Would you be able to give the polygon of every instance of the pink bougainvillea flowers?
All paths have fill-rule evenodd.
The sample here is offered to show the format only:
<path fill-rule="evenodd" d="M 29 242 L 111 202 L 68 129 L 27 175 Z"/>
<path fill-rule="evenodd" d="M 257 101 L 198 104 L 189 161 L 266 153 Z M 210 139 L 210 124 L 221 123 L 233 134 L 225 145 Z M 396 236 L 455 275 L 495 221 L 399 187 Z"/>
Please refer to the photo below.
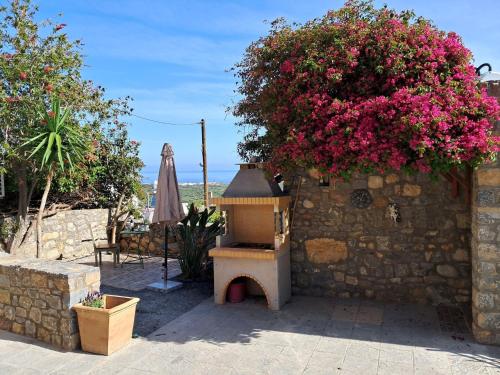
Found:
<path fill-rule="evenodd" d="M 498 139 L 492 135 L 493 121 L 500 117 L 500 108 L 495 98 L 490 97 L 478 84 L 471 53 L 463 44 L 458 34 L 442 32 L 429 22 L 415 17 L 409 12 L 397 12 L 387 8 L 377 9 L 365 2 L 349 1 L 343 8 L 328 13 L 324 18 L 296 27 L 275 23 L 269 35 L 252 44 L 236 70 L 240 83 L 238 91 L 244 98 L 234 107 L 234 114 L 242 119 L 240 124 L 254 129 L 239 146 L 242 157 L 258 155 L 268 160 L 274 169 L 282 170 L 294 167 L 315 167 L 325 174 L 345 176 L 357 171 L 412 170 L 427 173 L 438 173 L 463 165 L 475 166 L 491 158 L 498 147 Z"/>

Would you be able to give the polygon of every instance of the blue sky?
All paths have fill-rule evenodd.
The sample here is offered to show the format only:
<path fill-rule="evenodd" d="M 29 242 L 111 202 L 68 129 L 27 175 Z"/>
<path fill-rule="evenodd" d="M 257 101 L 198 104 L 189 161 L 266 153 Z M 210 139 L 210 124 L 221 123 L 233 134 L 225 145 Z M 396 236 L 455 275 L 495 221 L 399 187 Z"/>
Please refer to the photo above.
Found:
<path fill-rule="evenodd" d="M 65 30 L 74 38 L 83 39 L 87 66 L 85 76 L 106 87 L 109 97 L 132 95 L 136 114 L 155 119 L 179 123 L 193 123 L 204 117 L 207 122 L 207 141 L 209 170 L 233 169 L 238 159 L 235 146 L 241 137 L 234 125 L 235 120 L 224 111 L 237 99 L 233 91 L 235 87 L 232 75 L 224 71 L 238 61 L 249 43 L 265 33 L 268 28 L 264 21 L 282 16 L 291 21 L 301 22 L 322 15 L 329 9 L 338 8 L 344 1 L 284 1 L 274 0 L 264 1 L 116 0 L 73 0 L 69 1 L 39 0 L 40 16 L 56 18 L 58 13 L 63 13 L 62 22 L 69 24 Z M 499 0 L 483 1 L 404 1 L 388 0 L 387 5 L 399 9 L 413 8 L 419 15 L 432 19 L 442 30 L 459 32 L 467 47 L 473 51 L 476 63 L 489 62 L 500 72 L 500 21 L 500 4 Z M 178 170 L 198 170 L 201 159 L 200 131 L 198 126 L 163 126 L 131 117 L 131 137 L 142 142 L 141 155 L 146 165 L 145 174 L 156 174 L 161 147 L 164 142 L 170 142 L 174 147 Z"/>

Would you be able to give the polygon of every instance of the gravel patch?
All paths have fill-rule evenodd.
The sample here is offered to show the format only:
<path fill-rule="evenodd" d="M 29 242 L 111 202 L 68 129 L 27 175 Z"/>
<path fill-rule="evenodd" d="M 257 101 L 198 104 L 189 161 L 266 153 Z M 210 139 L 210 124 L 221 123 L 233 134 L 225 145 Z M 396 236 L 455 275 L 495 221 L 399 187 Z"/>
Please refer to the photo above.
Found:
<path fill-rule="evenodd" d="M 188 282 L 181 288 L 169 293 L 163 293 L 146 289 L 135 291 L 103 285 L 101 287 L 101 292 L 108 294 L 113 294 L 140 298 L 136 313 L 134 328 L 134 334 L 144 337 L 190 310 L 207 298 L 213 295 L 213 286 L 212 282 Z"/>

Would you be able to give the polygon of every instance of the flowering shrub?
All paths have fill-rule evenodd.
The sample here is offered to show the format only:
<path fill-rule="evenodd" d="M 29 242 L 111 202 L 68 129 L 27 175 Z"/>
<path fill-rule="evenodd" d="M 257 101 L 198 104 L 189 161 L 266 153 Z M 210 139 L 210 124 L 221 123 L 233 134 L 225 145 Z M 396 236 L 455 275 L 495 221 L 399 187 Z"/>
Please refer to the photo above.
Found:
<path fill-rule="evenodd" d="M 26 233 L 30 226 L 32 204 L 42 198 L 44 185 L 40 183 L 48 176 L 46 168 L 42 168 L 37 157 L 22 146 L 27 141 L 47 132 L 52 118 L 57 117 L 53 111 L 47 113 L 48 118 L 40 119 L 40 114 L 48 112 L 53 97 L 59 98 L 63 106 L 72 108 L 65 121 L 81 131 L 89 146 L 82 153 L 82 158 L 70 168 L 59 168 L 55 171 L 47 200 L 47 206 L 65 205 L 71 207 L 117 207 L 120 193 L 126 196 L 121 200 L 127 202 L 132 195 L 138 195 L 142 191 L 140 172 L 143 164 L 138 157 L 139 144 L 129 140 L 124 124 L 119 121 L 131 113 L 130 98 L 110 99 L 103 88 L 83 78 L 84 59 L 81 53 L 82 41 L 72 40 L 65 31 L 66 24 L 40 19 L 38 8 L 32 0 L 10 0 L 2 2 L 0 13 L 0 172 L 5 174 L 6 199 L 0 200 L 0 210 L 7 212 L 17 212 L 15 234 L 4 241 L 11 253 L 28 237 Z M 66 159 L 64 151 L 58 158 Z M 45 167 L 52 163 L 43 163 Z"/>
<path fill-rule="evenodd" d="M 81 302 L 83 306 L 98 308 L 104 308 L 104 298 L 103 294 L 97 291 L 93 292 L 88 292 L 87 296 L 83 299 L 79 302 Z"/>
<path fill-rule="evenodd" d="M 492 120 L 499 118 L 499 107 L 496 100 L 478 87 L 474 68 L 471 64 L 471 52 L 463 46 L 458 34 L 441 32 L 428 21 L 416 17 L 409 10 L 399 13 L 386 8 L 375 9 L 370 2 L 348 1 L 342 8 L 298 27 L 292 27 L 279 20 L 273 23 L 269 34 L 249 46 L 243 59 L 235 68 L 239 82 L 238 91 L 243 97 L 233 111 L 248 132 L 239 147 L 240 156 L 247 159 L 256 156 L 269 160 L 272 167 L 281 170 L 296 166 L 315 167 L 325 174 L 347 177 L 353 172 L 383 171 L 389 169 L 403 169 L 437 173 L 446 171 L 456 166 L 470 165 L 475 166 L 491 158 L 498 147 L 498 139 L 492 136 Z"/>

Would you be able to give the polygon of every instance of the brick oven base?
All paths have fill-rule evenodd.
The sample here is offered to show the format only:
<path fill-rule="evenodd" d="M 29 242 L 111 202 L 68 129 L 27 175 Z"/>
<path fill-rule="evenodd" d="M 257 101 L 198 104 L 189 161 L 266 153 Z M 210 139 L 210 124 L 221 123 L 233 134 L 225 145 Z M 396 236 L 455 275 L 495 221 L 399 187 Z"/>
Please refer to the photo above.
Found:
<path fill-rule="evenodd" d="M 248 249 L 222 248 L 217 248 L 210 251 L 210 255 L 214 257 L 214 299 L 216 304 L 224 304 L 226 300 L 227 289 L 230 283 L 235 279 L 239 277 L 246 277 L 255 281 L 262 289 L 267 300 L 268 306 L 271 310 L 278 310 L 291 298 L 290 255 L 289 250 L 277 251 L 269 251 L 263 252 L 258 250 Z"/>

